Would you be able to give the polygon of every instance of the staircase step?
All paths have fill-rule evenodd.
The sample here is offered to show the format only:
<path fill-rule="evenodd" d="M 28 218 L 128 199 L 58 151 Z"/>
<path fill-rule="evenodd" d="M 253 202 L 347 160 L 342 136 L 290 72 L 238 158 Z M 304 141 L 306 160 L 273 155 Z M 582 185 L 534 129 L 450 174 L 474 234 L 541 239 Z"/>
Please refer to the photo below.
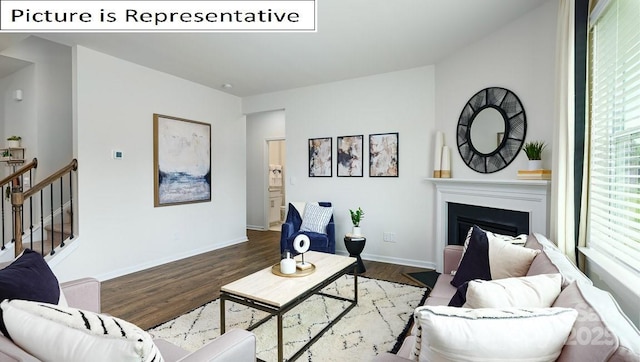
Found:
<path fill-rule="evenodd" d="M 63 232 L 65 234 L 70 235 L 72 230 L 71 223 L 65 223 L 61 225 L 60 223 L 56 223 L 52 226 L 53 225 L 47 225 L 43 228 L 48 232 L 54 232 L 59 233 Z"/>

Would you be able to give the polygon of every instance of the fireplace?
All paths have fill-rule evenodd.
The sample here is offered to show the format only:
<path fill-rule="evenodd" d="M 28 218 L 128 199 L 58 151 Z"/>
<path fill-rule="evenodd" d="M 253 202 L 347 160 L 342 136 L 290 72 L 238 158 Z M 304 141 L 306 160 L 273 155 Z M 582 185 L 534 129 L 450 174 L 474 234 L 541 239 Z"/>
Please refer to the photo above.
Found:
<path fill-rule="evenodd" d="M 458 179 L 427 179 L 436 186 L 436 246 L 435 250 L 436 270 L 442 271 L 444 246 L 450 244 L 459 244 L 465 237 L 470 226 L 476 224 L 482 228 L 502 234 L 508 234 L 515 235 L 525 233 L 537 232 L 548 235 L 549 231 L 548 212 L 550 201 L 550 182 L 545 180 L 505 180 L 483 179 L 470 180 Z M 462 211 L 462 215 L 453 220 L 449 220 L 449 209 L 452 208 L 454 212 L 459 207 L 473 211 Z"/>
<path fill-rule="evenodd" d="M 475 224 L 484 230 L 506 235 L 515 236 L 521 234 L 529 234 L 529 213 L 520 211 L 500 209 L 489 207 L 455 203 L 448 203 L 448 215 L 447 219 L 448 231 L 447 243 L 450 245 L 462 245 L 464 242 L 469 229 Z"/>

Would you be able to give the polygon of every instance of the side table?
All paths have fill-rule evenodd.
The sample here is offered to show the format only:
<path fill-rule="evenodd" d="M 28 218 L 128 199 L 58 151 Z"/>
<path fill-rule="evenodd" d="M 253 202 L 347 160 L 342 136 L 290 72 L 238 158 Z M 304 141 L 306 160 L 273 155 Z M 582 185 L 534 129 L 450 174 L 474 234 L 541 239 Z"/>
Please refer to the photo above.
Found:
<path fill-rule="evenodd" d="M 366 243 L 366 237 L 357 237 L 345 236 L 344 239 L 345 246 L 348 252 L 350 257 L 356 257 L 357 260 L 355 270 L 356 273 L 360 274 L 365 273 L 366 269 L 360 255 L 364 248 Z"/>

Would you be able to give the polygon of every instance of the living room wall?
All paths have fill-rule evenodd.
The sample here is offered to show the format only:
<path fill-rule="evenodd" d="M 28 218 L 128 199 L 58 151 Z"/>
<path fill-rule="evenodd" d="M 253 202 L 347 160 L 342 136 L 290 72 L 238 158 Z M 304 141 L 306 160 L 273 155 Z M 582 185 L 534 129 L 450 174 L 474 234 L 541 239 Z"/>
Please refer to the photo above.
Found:
<path fill-rule="evenodd" d="M 284 108 L 287 120 L 288 178 L 287 200 L 328 200 L 336 203 L 337 243 L 339 251 L 346 252 L 340 237 L 351 228 L 347 209 L 362 206 L 366 213 L 362 226 L 368 242 L 362 256 L 366 259 L 427 267 L 435 267 L 435 220 L 434 186 L 424 179 L 431 176 L 435 130 L 444 131 L 451 150 L 453 177 L 469 179 L 516 179 L 517 170 L 525 167 L 527 157 L 520 155 L 508 168 L 493 174 L 480 174 L 466 167 L 457 151 L 455 139 L 456 126 L 461 110 L 470 97 L 481 89 L 492 86 L 501 86 L 512 90 L 519 96 L 526 110 L 528 121 L 527 139 L 542 139 L 551 145 L 552 137 L 555 56 L 556 2 L 550 1 L 490 35 L 453 53 L 432 66 L 276 93 L 243 98 L 243 109 L 245 113 Z M 400 131 L 400 177 L 387 179 L 369 178 L 367 171 L 364 178 L 338 178 L 334 175 L 331 179 L 307 177 L 306 143 L 308 138 L 333 136 L 335 158 L 335 136 Z M 383 232 L 396 232 L 397 243 L 382 242 Z M 545 167 L 551 167 L 551 151 L 549 147 Z M 369 157 L 365 154 L 365 165 Z"/>
<path fill-rule="evenodd" d="M 246 214 L 245 187 L 245 119 L 241 112 L 240 98 L 79 46 L 74 49 L 74 87 L 75 97 L 74 128 L 75 152 L 79 162 L 77 207 L 79 218 L 79 238 L 70 248 L 75 248 L 65 259 L 54 266 L 55 273 L 62 281 L 87 276 L 94 276 L 103 280 L 240 242 L 246 241 L 245 218 Z M 207 202 L 154 208 L 153 167 L 153 113 L 163 114 L 212 124 L 212 202 Z M 122 160 L 113 160 L 112 150 L 120 150 L 125 154 Z"/>
<path fill-rule="evenodd" d="M 555 55 L 557 2 L 549 1 L 520 18 L 481 40 L 457 51 L 436 64 L 436 128 L 445 132 L 445 143 L 452 147 L 452 176 L 456 178 L 473 179 L 517 179 L 517 170 L 526 168 L 527 158 L 523 151 L 507 168 L 491 174 L 479 174 L 465 165 L 456 148 L 456 127 L 463 107 L 476 92 L 488 87 L 501 87 L 509 89 L 518 96 L 524 107 L 527 119 L 527 129 L 526 140 L 544 140 L 548 146 L 544 153 L 543 167 L 550 169 L 552 165 L 552 145 L 554 120 L 555 66 Z M 533 230 L 544 234 L 546 230 Z"/>
<path fill-rule="evenodd" d="M 432 204 L 433 190 L 424 180 L 429 172 L 430 148 L 429 137 L 433 131 L 435 106 L 434 101 L 434 66 L 413 69 L 251 97 L 243 98 L 243 113 L 248 114 L 267 110 L 284 109 L 286 114 L 286 136 L 287 158 L 286 201 L 332 201 L 334 208 L 338 252 L 347 253 L 341 237 L 352 229 L 348 210 L 360 207 L 365 211 L 365 218 L 361 225 L 363 232 L 367 237 L 367 244 L 362 256 L 367 259 L 433 268 L 433 240 L 430 233 L 433 228 Z M 399 177 L 368 177 L 368 134 L 399 132 Z M 365 135 L 364 177 L 336 177 L 336 136 Z M 333 141 L 333 177 L 308 177 L 308 138 L 331 137 Z M 383 232 L 395 233 L 395 243 L 383 241 Z"/>

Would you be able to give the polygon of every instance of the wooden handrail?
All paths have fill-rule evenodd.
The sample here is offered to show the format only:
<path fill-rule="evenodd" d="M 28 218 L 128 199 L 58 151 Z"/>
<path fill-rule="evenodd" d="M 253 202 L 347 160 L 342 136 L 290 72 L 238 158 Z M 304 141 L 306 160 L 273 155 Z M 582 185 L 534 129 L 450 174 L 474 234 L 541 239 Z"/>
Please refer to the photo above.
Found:
<path fill-rule="evenodd" d="M 23 194 L 23 198 L 27 199 L 47 186 L 67 173 L 71 171 L 76 171 L 78 164 L 77 159 L 73 159 L 69 164 L 32 187 Z"/>
<path fill-rule="evenodd" d="M 12 174 L 0 180 L 0 186 L 3 186 L 8 183 L 25 173 L 34 168 L 37 168 L 38 163 L 37 158 L 34 158 L 33 160 L 22 167 Z"/>

